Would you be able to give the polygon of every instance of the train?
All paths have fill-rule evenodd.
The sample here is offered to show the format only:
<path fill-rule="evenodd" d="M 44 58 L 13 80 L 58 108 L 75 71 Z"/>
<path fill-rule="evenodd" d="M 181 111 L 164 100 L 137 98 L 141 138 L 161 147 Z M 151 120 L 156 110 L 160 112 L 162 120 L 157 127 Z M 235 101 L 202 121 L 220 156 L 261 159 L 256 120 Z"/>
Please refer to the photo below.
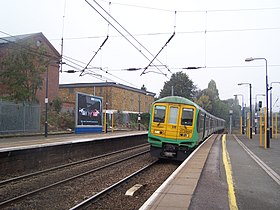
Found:
<path fill-rule="evenodd" d="M 213 133 L 222 133 L 225 128 L 225 120 L 212 115 L 190 100 L 186 98 L 178 96 L 167 96 L 156 101 L 152 104 L 148 134 L 148 141 L 150 145 L 150 152 L 152 156 L 162 159 L 171 159 L 181 161 L 185 160 L 188 155 L 202 142 Z"/>

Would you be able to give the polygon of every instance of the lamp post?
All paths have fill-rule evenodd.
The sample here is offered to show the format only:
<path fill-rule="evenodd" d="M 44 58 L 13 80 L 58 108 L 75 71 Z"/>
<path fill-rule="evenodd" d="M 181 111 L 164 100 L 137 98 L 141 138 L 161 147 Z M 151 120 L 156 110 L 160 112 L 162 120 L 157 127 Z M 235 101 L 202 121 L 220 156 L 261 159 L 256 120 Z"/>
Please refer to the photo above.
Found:
<path fill-rule="evenodd" d="M 46 66 L 47 70 L 46 68 L 46 82 L 45 86 L 46 84 L 45 88 L 46 90 L 45 95 L 46 93 L 45 98 L 45 132 L 44 136 L 47 137 L 48 135 L 48 66 Z"/>
<path fill-rule="evenodd" d="M 138 98 L 138 131 L 140 131 L 140 124 L 141 118 L 140 109 L 141 111 L 140 106 L 141 102 L 140 95 L 139 93 Z"/>
<path fill-rule="evenodd" d="M 266 121 L 267 125 L 269 125 L 268 107 L 268 91 L 272 88 L 269 88 L 268 83 L 267 66 L 267 62 L 266 58 L 255 58 L 249 57 L 251 58 L 247 58 L 246 57 L 245 62 L 250 62 L 256 60 L 264 60 L 265 62 L 266 78 L 266 107 L 267 105 L 266 113 L 267 117 Z M 266 133 L 267 139 L 267 143 L 266 147 L 269 148 L 270 148 L 270 131 L 268 126 L 266 127 L 268 127 Z"/>
<path fill-rule="evenodd" d="M 280 82 L 271 82 L 270 85 L 270 138 L 272 138 L 272 120 L 273 116 L 272 109 L 272 84 L 278 84 L 276 83 L 280 84 Z"/>
<path fill-rule="evenodd" d="M 245 120 L 244 111 L 244 95 L 242 94 L 236 94 L 233 96 L 237 97 L 238 96 L 242 96 L 242 134 L 244 134 L 244 118 Z"/>
<path fill-rule="evenodd" d="M 250 139 L 252 139 L 252 87 L 251 83 L 240 83 L 237 85 L 249 85 L 250 99 L 250 126 L 249 124 L 250 128 Z"/>

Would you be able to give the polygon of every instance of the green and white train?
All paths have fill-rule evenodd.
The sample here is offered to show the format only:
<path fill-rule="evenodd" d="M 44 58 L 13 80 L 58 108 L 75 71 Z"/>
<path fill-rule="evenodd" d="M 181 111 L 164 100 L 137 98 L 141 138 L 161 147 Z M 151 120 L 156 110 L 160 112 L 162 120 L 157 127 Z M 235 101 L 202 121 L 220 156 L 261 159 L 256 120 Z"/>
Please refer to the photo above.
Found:
<path fill-rule="evenodd" d="M 185 98 L 176 96 L 170 96 L 158 100 L 153 103 L 151 112 L 148 136 L 148 141 L 150 144 L 151 155 L 160 158 L 165 158 L 183 161 L 198 144 L 214 133 L 224 132 L 225 126 L 225 120 L 221 119 L 210 114 L 193 102 Z"/>

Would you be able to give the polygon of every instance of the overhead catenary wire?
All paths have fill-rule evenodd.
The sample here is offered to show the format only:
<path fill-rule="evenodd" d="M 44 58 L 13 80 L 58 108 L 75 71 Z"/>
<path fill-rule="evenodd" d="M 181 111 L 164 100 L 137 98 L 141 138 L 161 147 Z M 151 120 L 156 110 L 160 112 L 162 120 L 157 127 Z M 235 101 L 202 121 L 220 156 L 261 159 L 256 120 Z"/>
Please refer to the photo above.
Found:
<path fill-rule="evenodd" d="M 167 41 L 165 44 L 154 57 L 150 62 L 144 69 L 140 75 L 141 76 L 143 74 L 145 74 L 145 72 L 148 68 L 153 62 L 161 52 L 173 38 L 175 35 L 175 30 L 174 32 L 171 36 Z M 165 67 L 169 70 L 168 71 L 172 72 L 168 69 L 168 68 L 169 67 Z"/>
<path fill-rule="evenodd" d="M 82 75 L 86 69 L 87 69 L 89 65 L 98 53 L 102 48 L 107 41 L 109 37 L 108 34 L 107 36 L 98 49 L 94 54 L 90 60 L 87 64 L 82 70 L 80 76 L 82 76 Z"/>
<path fill-rule="evenodd" d="M 87 75 L 91 75 L 91 76 L 95 75 L 94 78 L 96 76 L 95 74 L 97 73 L 96 70 L 99 70 L 113 77 L 114 78 L 126 83 L 134 87 L 139 88 L 139 87 L 111 73 L 110 73 L 108 69 L 105 70 L 104 68 L 100 67 L 96 67 L 89 65 L 86 72 L 83 72 L 85 73 L 81 76 Z M 66 60 L 65 65 L 66 65 L 74 69 L 76 71 L 71 71 L 71 73 L 77 72 L 81 72 L 83 68 L 82 64 L 86 64 L 85 63 L 76 59 L 73 59 L 69 57 L 64 55 L 64 59 Z M 102 81 L 109 80 L 113 82 L 117 82 L 113 80 L 108 78 L 103 75 L 102 76 L 103 79 L 102 79 L 98 77 L 97 79 L 102 80 Z M 131 71 L 139 70 L 142 68 L 131 68 L 130 67 Z M 91 71 L 94 69 L 96 71 Z M 79 62 L 80 64 L 76 63 Z M 68 64 L 71 63 L 73 64 Z M 66 72 L 68 72 L 67 70 Z M 107 79 L 104 79 L 105 78 Z"/>
<path fill-rule="evenodd" d="M 102 48 L 107 41 L 109 37 L 109 29 L 110 25 L 108 22 L 107 31 L 107 36 L 100 46 L 97 51 L 95 51 L 94 55 L 92 57 L 85 67 L 82 69 L 82 71 L 79 76 L 83 76 L 82 75 L 86 69 L 87 69 L 89 65 L 98 53 Z M 110 13 L 110 8 L 111 2 L 109 2 L 109 11 Z"/>
<path fill-rule="evenodd" d="M 273 10 L 280 10 L 280 7 L 265 7 L 261 8 L 252 8 L 234 9 L 218 9 L 206 10 L 209 12 L 237 12 L 252 11 L 256 11 Z M 172 13 L 174 12 L 174 10 L 162 8 L 156 7 L 151 7 L 139 5 L 122 3 L 118 2 L 112 2 L 112 4 L 117 5 L 125 6 L 129 7 L 133 7 L 143 9 L 153 10 Z M 203 13 L 206 11 L 204 10 L 177 10 L 177 12 L 182 13 Z M 103 0 L 101 1 L 107 2 L 109 2 L 105 0 Z"/>
<path fill-rule="evenodd" d="M 265 28 L 243 28 L 237 29 L 239 28 L 233 29 L 217 29 L 213 30 L 207 29 L 206 33 L 214 33 L 233 32 L 238 32 L 257 31 L 276 30 L 280 30 L 280 27 L 269 27 Z M 96 39 L 105 37 L 101 35 L 99 36 L 92 36 L 74 37 L 64 37 L 64 40 L 73 40 L 92 39 Z M 152 36 L 167 35 L 171 33 L 169 32 L 157 32 L 153 33 L 149 33 L 135 34 L 133 35 L 134 37 L 139 36 Z M 194 30 L 192 31 L 176 31 L 176 34 L 187 34 L 204 33 L 205 35 L 205 30 Z M 111 35 L 110 38 L 116 38 L 121 37 L 118 35 Z M 52 40 L 60 40 L 58 39 L 49 39 Z"/>
<path fill-rule="evenodd" d="M 119 33 L 139 52 L 149 61 L 151 60 L 145 55 L 141 49 L 140 49 L 130 40 L 113 24 L 99 11 L 93 5 L 88 2 L 88 0 L 85 0 L 90 6 L 92 8 L 106 21 Z M 99 4 L 94 0 L 91 0 L 109 17 L 123 30 L 136 42 L 144 49 L 153 57 L 155 56 L 144 46 L 128 31 L 113 17 Z M 157 59 L 158 63 L 159 61 L 162 65 L 162 63 Z M 156 67 L 153 63 L 152 65 Z"/>
<path fill-rule="evenodd" d="M 62 61 L 63 53 L 63 46 L 64 48 L 63 43 L 64 45 L 63 41 L 64 42 L 63 38 L 64 34 L 64 26 L 65 22 L 66 6 L 66 0 L 64 2 L 63 20 L 62 23 L 62 30 L 61 45 L 61 53 L 60 57 L 61 55 L 60 62 L 60 71 L 62 74 L 63 68 L 63 59 Z"/>

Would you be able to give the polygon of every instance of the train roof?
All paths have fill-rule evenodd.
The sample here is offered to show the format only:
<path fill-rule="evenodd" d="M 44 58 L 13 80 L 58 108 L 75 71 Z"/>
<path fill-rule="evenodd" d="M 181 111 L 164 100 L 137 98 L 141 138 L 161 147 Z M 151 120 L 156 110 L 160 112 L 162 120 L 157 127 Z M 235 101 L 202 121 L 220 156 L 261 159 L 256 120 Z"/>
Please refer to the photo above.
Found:
<path fill-rule="evenodd" d="M 167 96 L 169 97 L 165 97 L 157 100 L 153 103 L 158 103 L 159 101 L 159 103 L 163 102 L 167 103 L 171 103 L 186 104 L 195 106 L 195 107 L 201 111 L 206 112 L 206 113 L 214 118 L 222 120 L 225 120 L 220 118 L 219 118 L 209 113 L 202 108 L 198 105 L 192 101 L 186 98 L 178 96 Z"/>
<path fill-rule="evenodd" d="M 186 98 L 178 96 L 169 96 L 167 97 L 166 97 L 159 99 L 156 101 L 155 102 L 155 103 L 158 102 L 176 103 L 183 104 L 187 104 L 192 105 L 198 107 L 199 107 L 199 106 L 190 100 Z"/>

